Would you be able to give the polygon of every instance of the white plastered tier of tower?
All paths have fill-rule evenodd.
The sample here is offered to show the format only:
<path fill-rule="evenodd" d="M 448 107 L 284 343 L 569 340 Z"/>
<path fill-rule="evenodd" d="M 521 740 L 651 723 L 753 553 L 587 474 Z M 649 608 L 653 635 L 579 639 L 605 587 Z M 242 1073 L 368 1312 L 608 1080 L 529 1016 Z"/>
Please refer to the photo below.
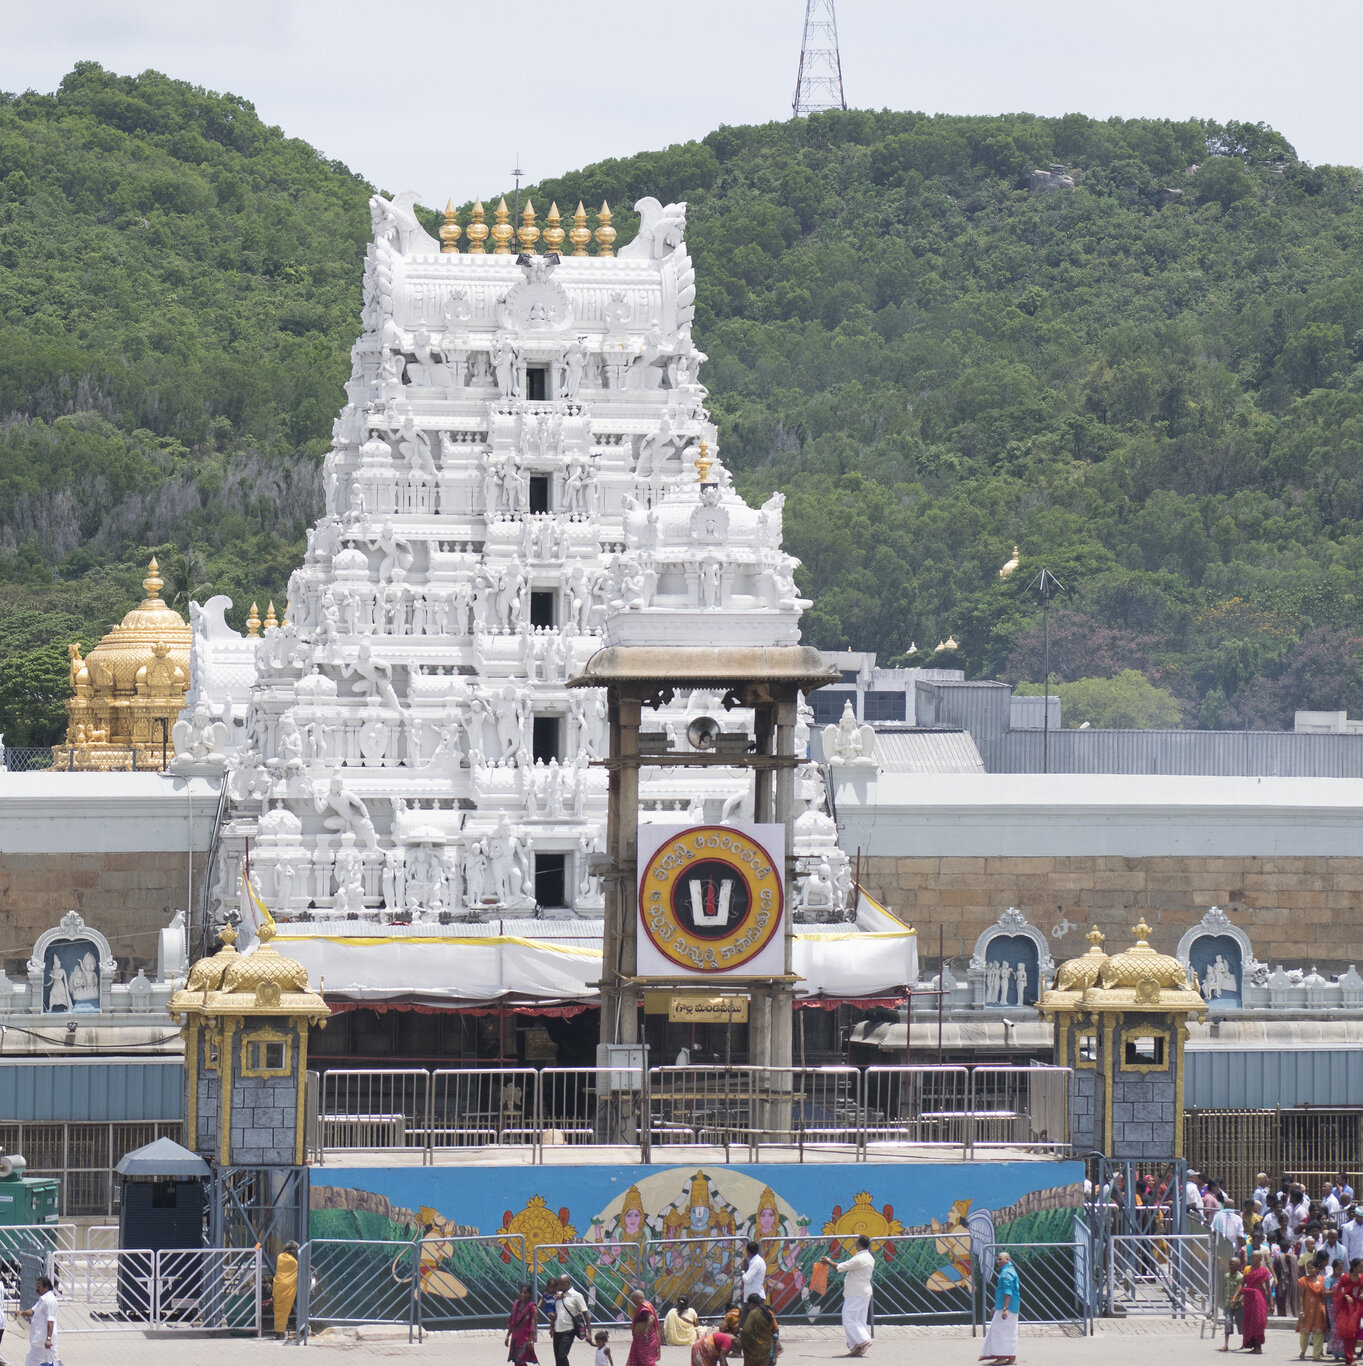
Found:
<path fill-rule="evenodd" d="M 333 933 L 340 923 L 446 925 L 521 918 L 599 918 L 603 900 L 588 859 L 602 844 L 606 815 L 604 698 L 564 686 L 604 643 L 795 644 L 803 607 L 782 542 L 781 496 L 749 508 L 719 461 L 691 333 L 696 279 L 684 244 L 685 206 L 640 201 L 640 233 L 614 256 L 450 252 L 422 229 L 407 195 L 370 201 L 375 233 L 365 261 L 363 328 L 324 470 L 325 508 L 290 584 L 287 618 L 258 642 L 255 684 L 227 743 L 229 796 L 217 856 L 214 901 L 219 919 L 238 906 L 242 861 L 249 849 L 252 882 L 279 918 Z M 816 769 L 799 777 L 807 808 L 796 826 L 802 871 L 796 915 L 810 921 L 842 919 L 851 883 Z M 641 793 L 645 818 L 677 821 L 739 817 L 752 810 L 747 776 L 734 770 L 651 770 Z M 705 713 L 738 730 L 748 718 L 725 713 L 717 697 L 691 693 L 658 712 L 656 726 L 684 751 L 688 721 Z M 195 658 L 224 653 L 220 609 L 196 634 Z M 208 676 L 194 683 L 201 711 L 222 713 L 224 692 Z"/>

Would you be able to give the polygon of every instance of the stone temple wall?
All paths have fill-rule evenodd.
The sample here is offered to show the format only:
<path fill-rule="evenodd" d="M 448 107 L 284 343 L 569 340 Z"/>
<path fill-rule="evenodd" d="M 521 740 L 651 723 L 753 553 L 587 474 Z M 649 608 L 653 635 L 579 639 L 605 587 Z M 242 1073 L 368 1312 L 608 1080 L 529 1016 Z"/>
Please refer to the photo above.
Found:
<path fill-rule="evenodd" d="M 58 854 L 0 851 L 0 922 L 5 926 L 2 968 L 10 977 L 23 978 L 33 943 L 69 910 L 79 911 L 88 926 L 107 936 L 124 981 L 144 967 L 150 977 L 157 961 L 158 932 L 166 927 L 175 911 L 185 907 L 188 888 L 188 854 L 151 851 Z M 206 855 L 195 853 L 196 890 Z"/>
<path fill-rule="evenodd" d="M 1094 923 L 1116 943 L 1127 943 L 1134 917 L 1142 913 L 1155 930 L 1151 940 L 1168 952 L 1212 904 L 1222 907 L 1249 936 L 1259 961 L 1336 971 L 1363 960 L 1363 857 L 1319 856 L 1129 857 L 1074 854 L 1050 857 L 862 857 L 861 874 L 866 891 L 918 929 L 923 964 L 936 959 L 939 926 L 944 927 L 947 958 L 968 958 L 980 933 L 1010 904 L 1046 933 L 1057 962 L 1084 951 L 1083 936 Z"/>

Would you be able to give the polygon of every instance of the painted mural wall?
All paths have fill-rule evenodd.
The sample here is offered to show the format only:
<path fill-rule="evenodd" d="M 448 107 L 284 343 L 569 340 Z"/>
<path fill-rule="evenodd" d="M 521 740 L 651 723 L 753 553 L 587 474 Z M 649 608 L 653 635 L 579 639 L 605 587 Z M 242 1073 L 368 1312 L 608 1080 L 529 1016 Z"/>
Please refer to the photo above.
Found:
<path fill-rule="evenodd" d="M 314 1168 L 310 1228 L 313 1240 L 424 1240 L 419 1276 L 445 1298 L 454 1319 L 511 1294 L 521 1281 L 568 1273 L 586 1292 L 598 1321 L 623 1316 L 627 1287 L 641 1283 L 660 1305 L 685 1294 L 704 1316 L 720 1312 L 731 1300 L 743 1243 L 750 1237 L 761 1243 L 769 1267 L 768 1298 L 777 1313 L 821 1319 L 840 1310 L 840 1278 L 821 1286 L 813 1271 L 821 1256 L 850 1257 L 857 1234 L 869 1235 L 877 1259 L 877 1312 L 912 1317 L 950 1317 L 969 1313 L 972 1250 L 986 1276 L 992 1271 L 995 1246 L 1025 1244 L 1072 1245 L 1084 1171 L 1078 1162 L 1027 1163 L 654 1166 Z"/>

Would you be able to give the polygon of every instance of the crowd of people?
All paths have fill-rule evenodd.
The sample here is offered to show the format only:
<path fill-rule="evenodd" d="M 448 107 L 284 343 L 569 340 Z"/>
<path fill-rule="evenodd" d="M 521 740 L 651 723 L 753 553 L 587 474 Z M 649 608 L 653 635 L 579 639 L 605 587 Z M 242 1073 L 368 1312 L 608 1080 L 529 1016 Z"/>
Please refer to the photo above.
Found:
<path fill-rule="evenodd" d="M 716 1326 L 707 1327 L 685 1297 L 676 1298 L 662 1319 L 642 1289 L 630 1291 L 629 1352 L 622 1366 L 659 1366 L 663 1344 L 690 1348 L 690 1366 L 736 1366 L 741 1354 L 742 1366 L 773 1366 L 781 1352 L 779 1324 L 766 1297 L 767 1266 L 757 1242 L 749 1240 L 743 1253 L 737 1299 Z M 591 1342 L 595 1348 L 594 1366 L 616 1366 L 607 1329 L 593 1327 L 587 1302 L 566 1275 L 549 1280 L 537 1305 L 530 1285 L 523 1285 L 510 1311 L 504 1338 L 511 1366 L 539 1363 L 535 1344 L 540 1325 L 547 1327 L 552 1344 L 554 1366 L 571 1366 L 570 1355 L 575 1342 Z M 826 1269 L 844 1274 L 843 1327 L 849 1356 L 865 1356 L 872 1340 L 868 1324 L 875 1262 L 868 1238 L 860 1235 L 854 1255 L 841 1262 L 828 1256 L 819 1260 Z"/>
<path fill-rule="evenodd" d="M 1224 1339 L 1221 1351 L 1229 1351 L 1231 1335 L 1241 1334 L 1241 1350 L 1262 1354 L 1270 1317 L 1296 1318 L 1301 1359 L 1324 1360 L 1326 1356 L 1353 1366 L 1363 1307 L 1363 1205 L 1342 1173 L 1322 1183 L 1320 1194 L 1313 1199 L 1301 1181 L 1270 1182 L 1266 1173 L 1259 1173 L 1251 1196 L 1237 1204 L 1220 1180 L 1189 1171 L 1184 1196 L 1191 1218 L 1204 1220 L 1232 1248 L 1223 1281 Z"/>

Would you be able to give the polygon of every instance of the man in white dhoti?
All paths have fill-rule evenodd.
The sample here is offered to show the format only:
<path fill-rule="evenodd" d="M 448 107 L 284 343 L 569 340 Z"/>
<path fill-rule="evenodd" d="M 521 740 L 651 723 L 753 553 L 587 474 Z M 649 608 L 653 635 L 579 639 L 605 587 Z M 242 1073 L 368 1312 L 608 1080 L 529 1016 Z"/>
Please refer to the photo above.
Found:
<path fill-rule="evenodd" d="M 1016 1361 L 1018 1338 L 1018 1319 L 1020 1303 L 1020 1287 L 1018 1275 L 1008 1252 L 1000 1252 L 996 1262 L 996 1284 L 994 1313 L 984 1339 L 979 1360 L 993 1362 L 1000 1366 L 1009 1366 Z"/>
<path fill-rule="evenodd" d="M 866 1355 L 873 1338 L 867 1325 L 872 1293 L 872 1281 L 875 1262 L 870 1250 L 870 1240 L 865 1234 L 857 1237 L 857 1252 L 848 1260 L 839 1263 L 828 1257 L 821 1259 L 828 1265 L 845 1274 L 842 1322 L 849 1355 L 858 1357 Z"/>

